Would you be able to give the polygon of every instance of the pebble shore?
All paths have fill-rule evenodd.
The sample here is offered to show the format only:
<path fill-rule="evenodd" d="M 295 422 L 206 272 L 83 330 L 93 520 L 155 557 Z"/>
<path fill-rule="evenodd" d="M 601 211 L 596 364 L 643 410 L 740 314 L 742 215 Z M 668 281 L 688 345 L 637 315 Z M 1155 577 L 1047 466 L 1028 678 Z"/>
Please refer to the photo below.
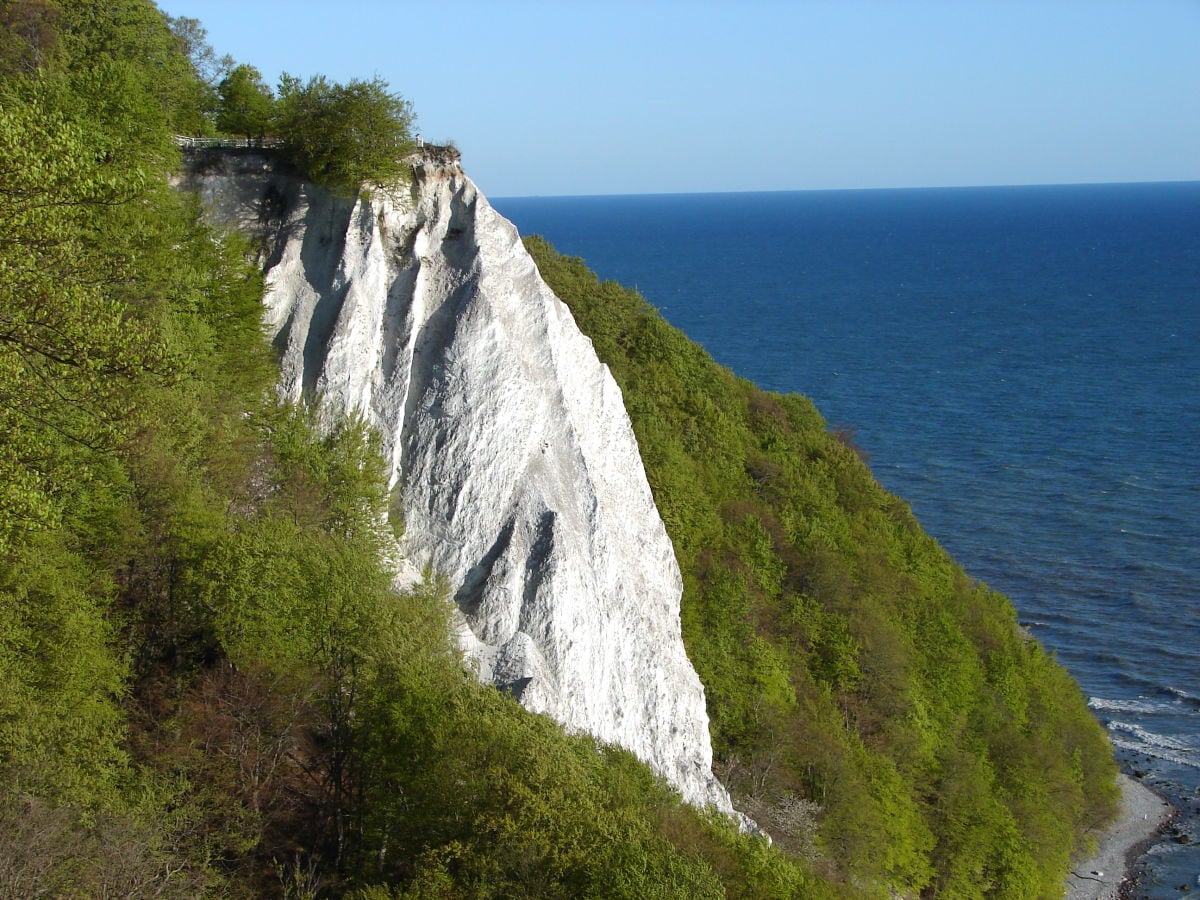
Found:
<path fill-rule="evenodd" d="M 1066 900 L 1119 900 L 1124 885 L 1128 896 L 1130 871 L 1132 864 L 1158 832 L 1171 818 L 1175 811 L 1173 806 L 1144 785 L 1127 775 L 1121 774 L 1117 777 L 1121 790 L 1121 809 L 1117 820 L 1100 836 L 1096 853 L 1091 857 L 1074 865 L 1066 883 Z"/>

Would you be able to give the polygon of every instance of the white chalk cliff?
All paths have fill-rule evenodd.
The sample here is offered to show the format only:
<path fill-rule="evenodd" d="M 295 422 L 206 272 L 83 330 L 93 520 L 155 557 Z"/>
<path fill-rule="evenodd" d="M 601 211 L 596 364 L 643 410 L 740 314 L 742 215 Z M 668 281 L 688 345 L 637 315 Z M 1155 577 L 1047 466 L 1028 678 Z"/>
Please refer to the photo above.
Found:
<path fill-rule="evenodd" d="M 293 399 L 310 396 L 339 411 L 360 411 L 380 433 L 401 501 L 404 523 L 403 549 L 411 563 L 446 575 L 462 615 L 461 644 L 483 680 L 511 691 L 529 709 L 630 750 L 658 771 L 691 803 L 731 810 L 727 793 L 714 777 L 703 688 L 684 651 L 679 614 L 682 577 L 652 497 L 620 390 L 567 309 L 543 282 L 513 227 L 492 208 L 454 160 L 425 155 L 408 187 L 366 198 L 343 198 L 278 171 L 264 157 L 226 154 L 192 163 L 183 185 L 198 191 L 213 215 L 265 237 L 266 327 L 282 355 L 282 393 Z"/>

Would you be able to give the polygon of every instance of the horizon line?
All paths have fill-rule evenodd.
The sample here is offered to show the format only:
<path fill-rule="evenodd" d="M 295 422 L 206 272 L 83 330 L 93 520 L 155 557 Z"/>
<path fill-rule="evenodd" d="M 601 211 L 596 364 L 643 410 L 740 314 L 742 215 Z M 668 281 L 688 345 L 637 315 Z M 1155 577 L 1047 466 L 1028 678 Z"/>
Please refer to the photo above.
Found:
<path fill-rule="evenodd" d="M 1106 186 L 1159 185 L 1177 185 L 1200 184 L 1200 178 L 1188 179 L 1160 179 L 1105 181 L 1054 182 L 1021 182 L 982 184 L 966 184 L 817 188 L 780 188 L 745 190 L 647 191 L 639 192 L 621 191 L 598 193 L 540 194 L 518 194 L 488 195 L 490 200 L 551 199 L 575 199 L 715 195 L 854 192 L 887 191 L 976 190 L 1003 188 L 1101 187 Z"/>

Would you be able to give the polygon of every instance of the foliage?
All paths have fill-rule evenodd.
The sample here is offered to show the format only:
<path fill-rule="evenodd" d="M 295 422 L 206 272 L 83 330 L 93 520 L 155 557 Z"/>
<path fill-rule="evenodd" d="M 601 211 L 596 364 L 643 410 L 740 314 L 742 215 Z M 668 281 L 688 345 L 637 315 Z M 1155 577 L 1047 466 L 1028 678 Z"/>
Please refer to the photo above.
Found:
<path fill-rule="evenodd" d="M 837 897 L 898 891 L 1038 896 L 1064 868 L 1077 823 L 1104 815 L 1111 759 L 1067 675 L 1017 631 L 1007 602 L 963 577 L 801 398 L 763 394 L 716 367 L 635 296 L 534 245 L 542 264 L 624 386 L 655 489 L 686 572 L 685 636 L 707 686 L 723 771 L 791 855 L 686 806 L 629 754 L 569 734 L 471 678 L 452 647 L 445 592 L 435 577 L 397 593 L 385 561 L 394 551 L 382 465 L 362 422 L 325 422 L 273 400 L 274 361 L 258 327 L 262 282 L 243 240 L 208 229 L 195 203 L 166 186 L 178 160 L 170 134 L 210 128 L 217 63 L 195 20 L 167 20 L 145 0 L 0 3 L 0 698 L 0 891 L 15 895 L 472 897 L 555 896 Z M 300 161 L 339 189 L 396 175 L 412 112 L 378 80 L 339 86 L 317 79 L 282 90 Z M 325 154 L 321 134 L 349 151 Z"/>
<path fill-rule="evenodd" d="M 98 209 L 130 201 L 142 187 L 144 176 L 140 170 L 120 170 L 89 147 L 81 128 L 36 95 L 29 99 L 9 95 L 0 111 L 0 270 L 0 501 L 0 547 L 12 529 L 54 523 L 63 496 L 78 479 L 77 453 L 111 445 L 119 421 L 128 414 L 126 384 L 140 373 L 166 367 L 165 353 L 146 322 L 108 286 L 125 278 L 123 263 L 99 251 L 91 237 L 92 219 Z"/>
<path fill-rule="evenodd" d="M 269 87 L 264 83 L 258 70 L 251 66 L 243 64 L 237 66 L 221 80 L 218 90 L 220 100 L 216 121 L 217 128 L 223 132 L 243 135 L 249 138 L 261 138 L 271 127 L 274 116 L 274 97 Z"/>
<path fill-rule="evenodd" d="M 58 40 L 57 27 L 59 16 L 58 9 L 47 0 L 8 0 L 0 4 L 0 74 L 35 73 L 52 59 L 57 47 Z"/>
<path fill-rule="evenodd" d="M 808 869 L 686 806 L 630 755 L 572 736 L 473 679 L 452 647 L 446 595 L 435 579 L 399 594 L 391 588 L 388 495 L 375 439 L 359 422 L 324 421 L 273 400 L 274 362 L 259 327 L 262 281 L 242 240 L 207 229 L 194 202 L 168 188 L 171 129 L 206 114 L 195 68 L 197 28 L 171 30 L 148 4 L 130 0 L 100 6 L 64 1 L 48 27 L 0 78 L 0 416 L 0 680 L 0 892 L 16 895 L 129 896 L 395 895 L 400 896 L 822 896 L 822 884 Z"/>
<path fill-rule="evenodd" d="M 89 119 L 101 128 L 107 140 L 121 143 L 131 150 L 141 146 L 156 153 L 160 163 L 170 163 L 164 151 L 170 147 L 170 134 L 207 134 L 211 92 L 183 51 L 183 44 L 156 6 L 148 0 L 113 0 L 101 4 L 88 0 L 54 0 L 62 15 L 59 25 L 63 65 L 79 100 L 88 102 Z"/>
<path fill-rule="evenodd" d="M 719 766 L 739 803 L 775 827 L 784 847 L 813 847 L 844 879 L 948 896 L 1059 897 L 1065 869 L 1084 832 L 1113 811 L 1114 766 L 1107 741 L 1068 675 L 1019 630 L 1007 599 L 970 580 L 920 528 L 906 505 L 879 488 L 844 430 L 830 430 L 806 398 L 765 393 L 718 366 L 635 293 L 595 278 L 578 259 L 560 257 L 543 239 L 526 240 L 547 282 L 568 305 L 623 390 L 655 497 L 674 543 L 684 577 L 684 640 L 706 688 Z"/>
<path fill-rule="evenodd" d="M 216 85 L 233 70 L 236 64 L 232 57 L 227 54 L 218 56 L 208 41 L 206 29 L 199 20 L 184 16 L 172 17 L 168 16 L 166 20 L 169 28 L 178 41 L 183 54 L 187 57 L 195 73 L 207 85 Z"/>
<path fill-rule="evenodd" d="M 355 79 L 345 84 L 332 82 L 323 76 L 314 76 L 306 83 L 285 73 L 279 84 L 277 134 L 286 146 L 285 153 L 310 179 L 339 191 L 354 194 L 364 182 L 385 184 L 404 179 L 408 173 L 404 159 L 416 148 L 410 131 L 415 118 L 410 103 L 390 90 L 386 82 L 377 77 L 368 81 Z"/>

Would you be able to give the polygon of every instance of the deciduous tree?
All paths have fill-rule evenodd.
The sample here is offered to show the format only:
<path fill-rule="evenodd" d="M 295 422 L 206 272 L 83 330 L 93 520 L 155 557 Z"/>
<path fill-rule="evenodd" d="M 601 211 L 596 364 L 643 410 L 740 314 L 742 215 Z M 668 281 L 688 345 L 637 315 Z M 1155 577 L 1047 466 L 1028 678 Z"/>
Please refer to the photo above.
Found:
<path fill-rule="evenodd" d="M 242 135 L 248 138 L 261 138 L 270 128 L 274 117 L 275 107 L 274 97 L 269 87 L 264 83 L 258 70 L 251 66 L 243 64 L 233 69 L 219 84 L 218 89 L 220 100 L 216 121 L 217 129 L 226 133 Z"/>
<path fill-rule="evenodd" d="M 315 76 L 304 85 L 296 78 L 285 74 L 280 81 L 278 135 L 285 142 L 287 155 L 313 180 L 339 191 L 352 192 L 367 182 L 384 184 L 403 179 L 408 171 L 404 159 L 415 147 L 410 132 L 415 119 L 410 102 L 390 90 L 387 82 L 377 77 L 368 81 L 355 79 L 345 84 L 331 82 L 323 76 Z"/>

